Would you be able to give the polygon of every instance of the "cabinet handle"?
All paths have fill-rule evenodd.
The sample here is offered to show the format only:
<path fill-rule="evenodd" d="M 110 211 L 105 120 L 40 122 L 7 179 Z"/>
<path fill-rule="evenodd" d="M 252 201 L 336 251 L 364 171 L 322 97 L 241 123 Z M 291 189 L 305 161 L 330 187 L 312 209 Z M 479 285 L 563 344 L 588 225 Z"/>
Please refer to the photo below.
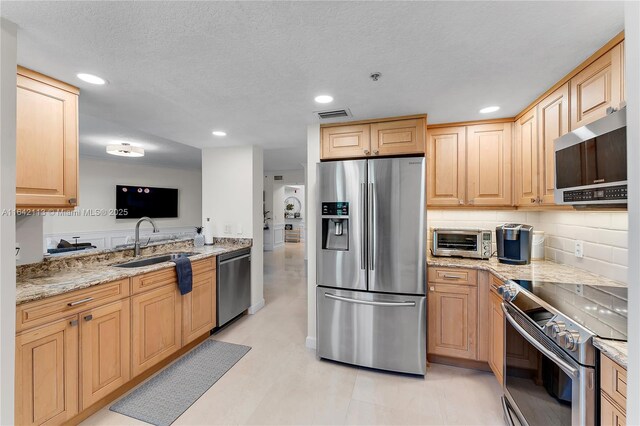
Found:
<path fill-rule="evenodd" d="M 459 275 L 445 274 L 444 273 L 443 278 L 448 279 L 463 279 L 466 277 Z"/>
<path fill-rule="evenodd" d="M 434 290 L 435 292 L 435 287 L 433 286 L 432 286 L 428 289 L 433 292 Z"/>
<path fill-rule="evenodd" d="M 88 314 L 90 315 L 86 315 L 84 318 L 85 321 L 91 321 L 93 318 L 92 314 Z"/>
<path fill-rule="evenodd" d="M 379 151 L 378 150 L 374 150 L 373 153 L 374 155 L 378 155 L 379 153 Z"/>
<path fill-rule="evenodd" d="M 68 306 L 72 307 L 83 304 L 89 302 L 93 300 L 93 297 L 87 297 L 87 298 L 68 303 Z"/>
<path fill-rule="evenodd" d="M 465 204 L 464 203 L 463 199 L 459 199 L 459 204 L 461 205 Z"/>
<path fill-rule="evenodd" d="M 537 201 L 537 199 L 535 198 L 531 198 L 531 203 L 536 203 Z"/>
<path fill-rule="evenodd" d="M 365 148 L 364 153 L 365 155 L 369 155 L 370 153 L 370 151 L 366 149 Z"/>
<path fill-rule="evenodd" d="M 69 324 L 73 327 L 73 326 L 77 326 L 78 324 L 78 320 L 71 320 Z"/>
<path fill-rule="evenodd" d="M 68 200 L 69 204 L 76 204 L 77 202 L 77 198 L 71 198 Z"/>

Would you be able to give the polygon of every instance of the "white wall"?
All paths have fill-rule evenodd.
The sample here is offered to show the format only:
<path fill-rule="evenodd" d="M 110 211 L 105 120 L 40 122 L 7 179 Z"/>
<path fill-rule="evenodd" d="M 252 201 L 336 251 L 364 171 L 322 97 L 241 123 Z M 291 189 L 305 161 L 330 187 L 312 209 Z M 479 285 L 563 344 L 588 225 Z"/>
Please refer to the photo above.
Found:
<path fill-rule="evenodd" d="M 264 182 L 262 148 L 253 146 L 243 146 L 227 148 L 211 148 L 202 150 L 202 217 L 210 217 L 213 223 L 214 237 L 239 238 L 253 238 L 252 259 L 252 306 L 249 313 L 254 313 L 264 304 L 263 291 L 263 210 L 262 194 Z"/>
<path fill-rule="evenodd" d="M 15 303 L 15 215 L 0 215 L 0 382 L 0 424 L 9 425 L 14 423 L 14 401 Z M 17 60 L 16 25 L 1 18 L 0 23 L 0 209 L 15 209 L 16 117 L 16 72 Z"/>
<path fill-rule="evenodd" d="M 627 97 L 627 133 L 629 196 L 629 285 L 628 304 L 635 309 L 629 309 L 628 328 L 628 385 L 627 424 L 632 425 L 640 424 L 640 362 L 640 312 L 637 308 L 640 304 L 640 286 L 638 282 L 640 275 L 640 167 L 640 107 L 640 4 L 636 2 L 625 2 L 625 85 Z"/>
<path fill-rule="evenodd" d="M 16 247 L 19 247 L 20 249 L 16 257 L 16 263 L 18 265 L 37 262 L 41 261 L 43 257 L 43 216 L 16 216 Z"/>
<path fill-rule="evenodd" d="M 627 240 L 628 214 L 624 211 L 614 212 L 549 211 L 545 212 L 441 210 L 429 210 L 427 214 L 427 223 L 429 227 L 474 227 L 495 230 L 495 227 L 506 222 L 523 223 L 534 226 L 534 230 L 545 231 L 546 258 L 561 263 L 569 264 L 621 282 L 627 282 L 628 265 Z M 584 258 L 574 257 L 574 248 L 576 239 L 584 242 Z M 495 233 L 493 237 L 495 251 Z"/>
<path fill-rule="evenodd" d="M 115 185 L 140 185 L 175 188 L 179 190 L 178 218 L 160 218 L 155 220 L 160 229 L 190 226 L 198 226 L 202 224 L 202 176 L 200 170 L 169 168 L 136 164 L 135 158 L 121 161 L 112 161 L 81 157 L 79 161 L 79 212 L 100 209 L 115 209 L 116 205 Z M 96 216 L 84 215 L 72 216 L 51 214 L 44 217 L 44 234 L 64 234 L 78 232 L 120 230 L 125 229 L 132 231 L 137 219 L 117 219 L 113 216 Z"/>
<path fill-rule="evenodd" d="M 315 350 L 316 344 L 316 232 L 307 232 L 306 244 L 307 264 L 307 277 L 308 297 L 307 314 L 308 312 L 306 346 Z M 317 180 L 316 169 L 320 159 L 320 128 L 319 124 L 312 124 L 307 127 L 307 156 L 306 179 L 306 202 L 307 206 L 313 206 L 317 199 Z M 305 219 L 307 229 L 315 230 L 317 218 L 316 210 L 308 207 Z"/>

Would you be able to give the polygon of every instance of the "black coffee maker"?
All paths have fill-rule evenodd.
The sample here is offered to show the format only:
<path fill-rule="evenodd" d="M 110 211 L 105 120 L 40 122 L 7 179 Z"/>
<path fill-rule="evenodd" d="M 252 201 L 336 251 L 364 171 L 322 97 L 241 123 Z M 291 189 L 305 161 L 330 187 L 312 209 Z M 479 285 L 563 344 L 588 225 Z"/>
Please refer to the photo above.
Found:
<path fill-rule="evenodd" d="M 498 258 L 499 262 L 508 264 L 521 265 L 529 264 L 531 260 L 533 230 L 533 226 L 522 224 L 506 224 L 496 227 L 496 237 Z"/>

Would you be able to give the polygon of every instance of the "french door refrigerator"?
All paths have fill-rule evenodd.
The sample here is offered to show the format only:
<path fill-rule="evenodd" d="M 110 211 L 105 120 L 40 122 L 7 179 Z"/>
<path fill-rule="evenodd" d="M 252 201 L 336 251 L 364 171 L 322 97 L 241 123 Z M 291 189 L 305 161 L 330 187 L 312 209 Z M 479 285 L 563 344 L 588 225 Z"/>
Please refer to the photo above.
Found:
<path fill-rule="evenodd" d="M 368 367 L 412 374 L 424 375 L 426 366 L 426 291 L 425 166 L 423 157 L 397 158 L 327 162 L 318 164 L 319 197 L 317 207 L 320 213 L 317 230 L 317 355 L 322 358 Z"/>

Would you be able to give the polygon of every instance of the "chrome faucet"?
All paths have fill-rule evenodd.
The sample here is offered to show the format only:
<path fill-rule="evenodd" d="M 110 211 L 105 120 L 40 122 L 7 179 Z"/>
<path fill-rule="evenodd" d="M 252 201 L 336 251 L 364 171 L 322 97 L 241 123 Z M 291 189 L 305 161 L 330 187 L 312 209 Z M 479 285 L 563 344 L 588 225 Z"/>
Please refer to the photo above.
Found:
<path fill-rule="evenodd" d="M 135 229 L 134 257 L 139 256 L 141 247 L 139 237 L 139 229 L 142 222 L 146 221 L 150 223 L 153 227 L 153 232 L 155 233 L 160 232 L 154 221 L 150 218 L 145 216 L 139 219 L 136 224 Z"/>

